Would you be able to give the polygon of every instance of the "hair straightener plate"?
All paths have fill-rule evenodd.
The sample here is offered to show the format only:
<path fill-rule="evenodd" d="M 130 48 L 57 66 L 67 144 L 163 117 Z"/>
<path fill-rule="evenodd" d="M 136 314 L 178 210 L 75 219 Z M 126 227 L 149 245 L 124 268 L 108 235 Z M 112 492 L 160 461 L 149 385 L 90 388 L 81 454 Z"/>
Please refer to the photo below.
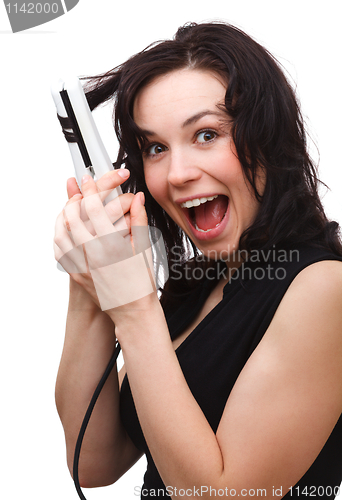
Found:
<path fill-rule="evenodd" d="M 75 176 L 80 189 L 83 175 L 91 175 L 95 181 L 102 177 L 105 173 L 113 169 L 113 165 L 105 148 L 97 128 L 81 84 L 77 77 L 71 77 L 65 80 L 61 79 L 51 86 L 51 91 L 57 110 L 57 115 L 62 127 L 64 134 L 69 146 L 75 169 Z M 120 187 L 116 187 L 105 200 L 107 202 L 117 197 L 122 191 Z"/>

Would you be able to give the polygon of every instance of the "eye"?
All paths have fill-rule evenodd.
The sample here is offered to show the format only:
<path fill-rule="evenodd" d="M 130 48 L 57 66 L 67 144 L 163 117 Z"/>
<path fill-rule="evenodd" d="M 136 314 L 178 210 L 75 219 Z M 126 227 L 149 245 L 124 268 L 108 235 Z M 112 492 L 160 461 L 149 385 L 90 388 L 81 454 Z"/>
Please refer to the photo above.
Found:
<path fill-rule="evenodd" d="M 155 156 L 160 154 L 166 151 L 167 149 L 167 147 L 162 145 L 163 144 L 152 144 L 145 149 L 145 154 L 149 156 Z"/>
<path fill-rule="evenodd" d="M 217 133 L 215 131 L 211 130 L 205 130 L 199 132 L 196 139 L 198 143 L 202 143 L 209 142 L 216 138 L 217 137 Z"/>

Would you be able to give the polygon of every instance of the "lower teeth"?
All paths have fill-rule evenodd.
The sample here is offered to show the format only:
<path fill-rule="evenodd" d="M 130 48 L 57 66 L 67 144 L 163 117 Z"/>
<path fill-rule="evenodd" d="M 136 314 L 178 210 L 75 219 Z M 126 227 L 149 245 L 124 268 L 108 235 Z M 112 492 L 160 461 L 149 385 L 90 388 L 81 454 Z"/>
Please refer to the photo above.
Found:
<path fill-rule="evenodd" d="M 220 223 L 216 224 L 217 225 L 213 228 L 207 229 L 209 230 L 204 230 L 198 227 L 196 223 L 195 224 L 196 231 L 197 229 L 198 231 L 206 233 L 211 231 L 220 225 Z"/>

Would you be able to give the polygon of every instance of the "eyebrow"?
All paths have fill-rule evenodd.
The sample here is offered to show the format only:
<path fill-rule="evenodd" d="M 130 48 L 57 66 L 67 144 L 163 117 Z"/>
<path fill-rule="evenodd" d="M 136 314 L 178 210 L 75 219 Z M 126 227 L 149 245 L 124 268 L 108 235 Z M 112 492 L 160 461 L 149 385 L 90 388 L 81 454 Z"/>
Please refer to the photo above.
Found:
<path fill-rule="evenodd" d="M 185 128 L 195 123 L 205 116 L 209 115 L 222 116 L 222 112 L 211 110 L 204 110 L 188 118 L 180 127 Z M 157 135 L 152 131 L 146 130 L 142 130 L 143 134 L 147 136 L 152 136 Z"/>
<path fill-rule="evenodd" d="M 197 113 L 191 117 L 186 120 L 182 125 L 182 128 L 184 128 L 188 126 L 193 124 L 198 121 L 205 116 L 210 115 L 222 116 L 222 112 L 210 110 L 204 110 L 204 111 Z"/>

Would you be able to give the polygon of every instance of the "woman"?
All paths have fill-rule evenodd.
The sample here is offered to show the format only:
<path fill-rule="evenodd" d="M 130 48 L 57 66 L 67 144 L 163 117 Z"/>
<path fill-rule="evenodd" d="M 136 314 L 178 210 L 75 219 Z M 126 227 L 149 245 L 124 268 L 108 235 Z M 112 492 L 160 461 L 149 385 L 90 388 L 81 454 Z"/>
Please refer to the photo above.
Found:
<path fill-rule="evenodd" d="M 80 463 L 80 483 L 86 488 L 114 483 L 145 452 L 149 461 L 141 497 L 185 496 L 189 498 L 223 496 L 303 497 L 308 495 L 334 498 L 342 478 L 342 385 L 342 249 L 336 222 L 328 222 L 317 193 L 318 179 L 306 149 L 305 131 L 296 98 L 278 65 L 267 51 L 238 29 L 220 22 L 181 27 L 173 40 L 155 44 L 112 71 L 90 81 L 88 99 L 92 108 L 115 96 L 115 127 L 120 143 L 117 165 L 127 167 L 106 175 L 96 183 L 87 177 L 80 194 L 74 179 L 68 181 L 69 202 L 56 221 L 56 259 L 74 247 L 84 249 L 89 263 L 100 254 L 92 251 L 91 244 L 101 242 L 101 255 L 117 255 L 110 265 L 108 260 L 88 266 L 88 272 L 71 272 L 69 305 L 65 343 L 56 388 L 57 407 L 64 427 L 70 470 L 79 427 L 90 397 L 112 353 L 116 337 L 120 341 L 125 365 L 120 374 L 112 373 L 98 401 L 84 441 Z M 139 254 L 136 228 L 146 229 L 148 224 L 162 230 L 168 261 L 169 277 L 159 296 L 151 288 L 147 267 L 128 267 L 121 277 L 117 261 L 125 262 Z M 121 213 L 124 217 L 131 240 L 127 253 L 117 257 L 118 243 L 110 239 Z M 103 208 L 101 202 L 107 192 L 122 183 L 125 194 Z M 129 282 L 129 294 L 143 283 L 142 290 L 132 301 L 115 302 Z"/>

